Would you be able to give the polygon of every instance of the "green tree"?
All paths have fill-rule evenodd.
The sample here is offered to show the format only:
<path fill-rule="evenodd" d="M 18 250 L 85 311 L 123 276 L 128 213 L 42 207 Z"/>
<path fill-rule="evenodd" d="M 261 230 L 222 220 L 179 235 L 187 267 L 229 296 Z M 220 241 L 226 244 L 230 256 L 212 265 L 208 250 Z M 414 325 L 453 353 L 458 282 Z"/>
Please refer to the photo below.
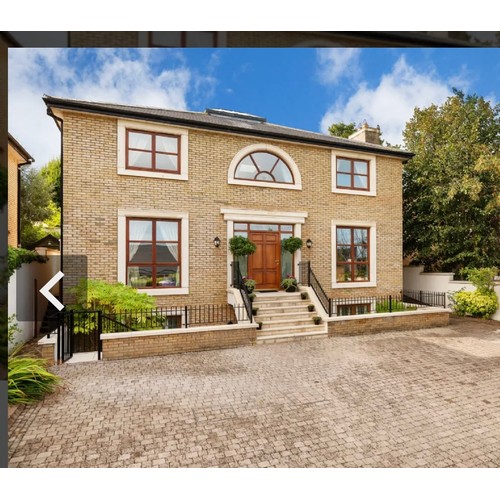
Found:
<path fill-rule="evenodd" d="M 357 128 L 354 122 L 347 124 L 343 122 L 339 122 L 331 125 L 328 130 L 331 136 L 347 138 L 355 132 L 356 132 Z"/>
<path fill-rule="evenodd" d="M 442 106 L 433 105 L 423 109 L 416 108 L 404 131 L 405 147 L 416 154 L 406 165 L 403 172 L 404 212 L 404 254 L 425 265 L 428 271 L 456 271 L 464 267 L 483 267 L 500 266 L 500 105 L 493 105 L 478 95 L 466 95 L 454 89 L 454 95 L 450 96 Z"/>
<path fill-rule="evenodd" d="M 59 201 L 55 196 L 55 187 L 52 177 L 46 173 L 55 170 L 54 165 L 47 170 L 44 166 L 40 171 L 32 167 L 21 170 L 21 187 L 20 191 L 21 203 L 20 217 L 21 231 L 20 237 L 22 246 L 26 246 L 37 241 L 47 235 L 52 234 L 57 237 L 59 232 L 58 228 L 60 225 L 60 208 Z M 54 164 L 55 159 L 46 165 Z"/>
<path fill-rule="evenodd" d="M 40 170 L 41 174 L 48 182 L 53 188 L 53 194 L 52 198 L 57 208 L 61 208 L 61 163 L 60 158 L 54 158 L 45 165 Z"/>

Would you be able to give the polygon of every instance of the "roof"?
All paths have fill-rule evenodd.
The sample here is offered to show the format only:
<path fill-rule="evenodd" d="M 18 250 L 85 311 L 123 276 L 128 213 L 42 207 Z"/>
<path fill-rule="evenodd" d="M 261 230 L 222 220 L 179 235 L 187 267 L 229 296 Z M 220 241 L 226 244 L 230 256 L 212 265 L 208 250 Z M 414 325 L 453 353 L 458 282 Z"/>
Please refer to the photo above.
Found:
<path fill-rule="evenodd" d="M 192 127 L 217 131 L 275 139 L 372 153 L 396 157 L 409 160 L 415 154 L 397 148 L 365 143 L 319 133 L 269 123 L 263 119 L 254 115 L 232 111 L 227 111 L 215 113 L 213 109 L 202 112 L 182 111 L 157 108 L 78 100 L 44 95 L 43 99 L 49 109 L 53 108 L 99 114 L 161 122 L 179 126 Z"/>
<path fill-rule="evenodd" d="M 32 250 L 38 247 L 51 248 L 55 248 L 59 249 L 60 245 L 59 239 L 52 235 L 53 234 L 48 234 L 48 235 L 35 242 L 31 244 L 27 245 L 27 249 Z"/>
<path fill-rule="evenodd" d="M 9 132 L 8 134 L 8 141 L 10 145 L 14 148 L 23 159 L 25 159 L 26 163 L 30 163 L 34 162 L 34 159 L 24 148 Z"/>

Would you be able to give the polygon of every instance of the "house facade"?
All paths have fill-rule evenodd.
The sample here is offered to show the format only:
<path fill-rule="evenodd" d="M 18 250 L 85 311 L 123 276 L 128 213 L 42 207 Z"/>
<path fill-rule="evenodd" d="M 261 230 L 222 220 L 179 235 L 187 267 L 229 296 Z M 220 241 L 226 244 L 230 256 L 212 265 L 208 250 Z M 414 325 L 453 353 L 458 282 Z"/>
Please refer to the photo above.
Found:
<path fill-rule="evenodd" d="M 365 126 L 348 140 L 271 124 L 262 117 L 216 109 L 198 113 L 91 102 L 44 96 L 48 111 L 62 132 L 63 196 L 62 231 L 63 255 L 84 255 L 87 259 L 87 277 L 126 283 L 156 297 L 158 305 L 222 304 L 228 301 L 233 257 L 229 250 L 229 238 L 238 235 L 247 237 L 258 246 L 255 254 L 240 260 L 242 271 L 257 282 L 257 290 L 279 290 L 282 278 L 289 274 L 298 276 L 300 262 L 309 261 L 316 276 L 329 297 L 364 297 L 401 292 L 402 286 L 402 166 L 412 153 L 380 145 L 379 130 Z M 293 256 L 282 249 L 281 241 L 291 236 L 301 237 L 305 244 Z M 82 277 L 82 269 L 64 267 L 65 289 L 70 288 Z"/>

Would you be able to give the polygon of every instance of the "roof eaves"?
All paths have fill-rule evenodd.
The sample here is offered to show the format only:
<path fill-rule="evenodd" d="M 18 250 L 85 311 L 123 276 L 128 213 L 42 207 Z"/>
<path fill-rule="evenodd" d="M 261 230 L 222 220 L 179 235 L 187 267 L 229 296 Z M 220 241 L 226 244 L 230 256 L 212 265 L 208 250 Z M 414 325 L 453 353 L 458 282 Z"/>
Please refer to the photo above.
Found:
<path fill-rule="evenodd" d="M 327 147 L 373 153 L 381 155 L 409 159 L 413 157 L 414 153 L 395 149 L 391 149 L 354 141 L 347 142 L 336 140 L 333 136 L 315 137 L 300 136 L 278 130 L 274 131 L 265 131 L 248 128 L 243 128 L 233 125 L 196 120 L 185 117 L 163 116 L 136 109 L 123 109 L 111 108 L 100 103 L 96 103 L 62 99 L 44 95 L 43 99 L 48 107 L 52 106 L 61 109 L 92 112 L 112 116 L 141 118 L 146 120 L 193 127 L 210 130 L 214 130 L 238 134 L 278 139 L 301 143 L 320 145 Z M 273 124 L 266 124 L 280 128 L 289 128 Z M 203 113 L 193 113 L 193 116 L 201 116 Z M 290 128 L 291 131 L 304 132 L 297 129 Z"/>
<path fill-rule="evenodd" d="M 8 134 L 8 141 L 14 148 L 19 154 L 22 157 L 26 160 L 26 163 L 33 163 L 35 160 L 18 141 L 9 133 Z"/>

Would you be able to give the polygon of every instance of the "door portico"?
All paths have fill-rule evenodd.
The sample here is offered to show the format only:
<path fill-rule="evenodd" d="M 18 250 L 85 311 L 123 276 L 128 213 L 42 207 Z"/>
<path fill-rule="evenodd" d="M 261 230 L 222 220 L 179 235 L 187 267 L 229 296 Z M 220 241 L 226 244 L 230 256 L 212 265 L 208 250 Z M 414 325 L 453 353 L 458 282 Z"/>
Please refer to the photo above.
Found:
<path fill-rule="evenodd" d="M 227 242 L 239 231 L 234 229 L 237 224 L 244 223 L 248 223 L 248 232 L 252 234 L 251 224 L 280 225 L 280 229 L 284 225 L 289 226 L 290 236 L 302 237 L 302 228 L 308 216 L 308 212 L 295 212 L 273 211 L 258 210 L 224 207 L 220 210 L 227 224 Z M 269 256 L 266 256 L 265 268 L 267 269 L 267 262 L 272 260 L 274 255 L 274 260 L 280 260 L 278 267 L 278 271 L 274 270 L 275 276 L 273 279 L 277 285 L 266 289 L 278 289 L 281 278 L 281 267 L 282 263 L 281 259 L 276 259 L 276 252 L 281 258 L 281 240 L 287 235 L 280 230 L 271 231 L 267 228 L 259 228 L 255 233 L 261 232 L 271 234 L 278 233 L 278 241 L 274 243 L 274 253 L 268 248 Z M 290 264 L 290 274 L 298 275 L 298 264 L 301 259 L 301 249 L 294 254 L 294 262 Z M 227 246 L 227 282 L 229 287 L 231 280 L 231 264 L 233 257 L 229 250 L 229 246 Z M 249 264 L 255 269 L 254 262 L 258 265 L 258 260 L 253 260 L 249 259 Z M 265 246 L 272 247 L 271 241 L 267 241 Z M 241 271 L 249 274 L 247 269 Z M 270 270 L 265 273 L 270 276 Z M 276 238 L 269 237 L 271 240 Z"/>

